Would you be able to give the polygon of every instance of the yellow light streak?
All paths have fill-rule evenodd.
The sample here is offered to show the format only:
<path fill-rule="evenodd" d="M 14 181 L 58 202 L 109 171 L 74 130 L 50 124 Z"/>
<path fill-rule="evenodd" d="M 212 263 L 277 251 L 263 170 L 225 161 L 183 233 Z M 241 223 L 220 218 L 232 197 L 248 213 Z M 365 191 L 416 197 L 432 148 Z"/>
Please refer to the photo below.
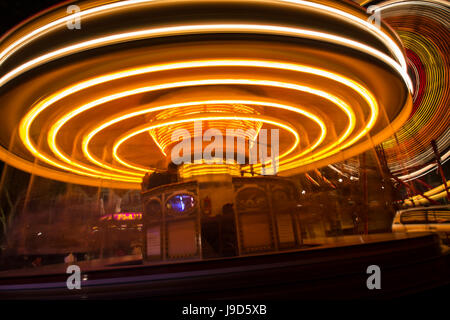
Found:
<path fill-rule="evenodd" d="M 372 94 L 364 87 L 352 80 L 331 72 L 307 66 L 269 61 L 247 60 L 217 60 L 197 61 L 166 64 L 128 70 L 114 73 L 85 81 L 70 87 L 53 95 L 39 103 L 22 119 L 20 129 L 20 135 L 26 146 L 32 145 L 31 139 L 27 135 L 32 122 L 40 113 L 57 101 L 71 94 L 92 86 L 109 81 L 143 73 L 177 69 L 179 68 L 217 66 L 247 66 L 273 68 L 309 73 L 328 78 L 341 83 L 353 89 L 365 99 L 369 104 L 372 110 L 369 125 L 373 124 L 378 114 L 378 105 Z M 53 145 L 53 141 L 56 136 L 57 132 L 65 122 L 77 115 L 97 105 L 128 95 L 122 93 L 100 99 L 93 102 L 78 109 L 74 110 L 52 127 L 52 134 L 48 136 L 50 144 Z M 341 101 L 338 105 L 349 117 L 351 122 L 344 135 L 340 138 L 339 143 L 346 138 L 354 126 L 354 115 L 350 108 Z M 367 132 L 371 128 L 368 126 L 365 130 L 356 137 L 359 138 Z M 61 156 L 61 152 L 54 152 L 58 155 Z M 129 170 L 122 173 L 130 174 Z M 334 104 L 336 99 L 331 98 Z M 330 98 L 328 94 L 324 98 Z M 33 146 L 30 149 L 35 152 Z M 49 160 L 45 158 L 41 159 L 45 161 Z M 162 86 L 159 88 L 168 88 Z M 139 93 L 139 90 L 133 93 Z M 219 82 L 223 82 L 222 78 Z"/>
<path fill-rule="evenodd" d="M 355 125 L 355 116 L 350 106 L 340 99 L 324 91 L 305 86 L 289 83 L 276 81 L 262 80 L 234 79 L 209 79 L 203 80 L 184 81 L 172 83 L 168 83 L 139 88 L 118 93 L 95 100 L 78 108 L 73 110 L 62 117 L 52 126 L 49 132 L 48 139 L 49 146 L 57 156 L 61 156 L 61 152 L 55 152 L 58 148 L 55 142 L 57 133 L 66 122 L 85 111 L 101 104 L 121 98 L 137 94 L 142 93 L 165 89 L 170 89 L 183 87 L 207 85 L 234 85 L 238 84 L 243 85 L 249 85 L 270 86 L 290 89 L 309 93 L 323 98 L 330 101 L 344 111 L 349 118 L 349 124 L 344 134 L 341 138 L 349 136 Z"/>
<path fill-rule="evenodd" d="M 141 68 L 135 68 L 87 80 L 59 91 L 33 106 L 20 123 L 19 134 L 27 149 L 37 158 L 60 169 L 94 178 L 109 179 L 113 181 L 134 182 L 140 181 L 141 173 L 113 167 L 99 161 L 89 154 L 89 139 L 83 138 L 82 145 L 84 155 L 91 161 L 103 169 L 98 169 L 77 161 L 68 156 L 58 148 L 57 141 L 58 133 L 65 124 L 78 115 L 90 109 L 116 99 L 146 92 L 145 89 L 160 90 L 171 87 L 165 83 L 117 93 L 96 100 L 72 110 L 53 123 L 47 137 L 48 144 L 56 159 L 38 149 L 30 137 L 30 129 L 39 115 L 58 101 L 84 89 L 106 82 L 151 72 L 180 69 L 215 66 L 236 66 L 270 68 L 308 73 L 327 78 L 349 87 L 363 98 L 370 108 L 370 114 L 368 120 L 358 132 L 353 133 L 356 123 L 356 118 L 353 110 L 346 102 L 319 88 L 313 88 L 296 84 L 258 79 L 219 79 L 195 80 L 169 84 L 175 87 L 222 84 L 239 85 L 271 86 L 306 92 L 324 98 L 340 108 L 346 115 L 349 121 L 344 131 L 335 141 L 315 153 L 311 152 L 319 147 L 326 137 L 326 127 L 322 120 L 310 113 L 321 121 L 321 134 L 312 146 L 293 156 L 280 162 L 280 166 L 285 170 L 325 158 L 344 150 L 356 143 L 373 128 L 378 118 L 379 112 L 378 103 L 369 90 L 357 82 L 332 72 L 312 67 L 283 62 L 250 60 L 212 60 L 163 64 Z M 266 2 L 273 3 L 278 2 L 317 9 L 331 15 L 338 15 L 341 19 L 349 21 L 379 38 L 392 54 L 394 58 L 366 44 L 333 34 L 311 30 L 280 25 L 236 23 L 215 23 L 209 24 L 175 25 L 134 30 L 129 32 L 117 33 L 71 44 L 46 53 L 23 63 L 0 78 L 0 87 L 15 77 L 35 67 L 65 56 L 93 48 L 129 41 L 157 37 L 211 33 L 252 33 L 299 37 L 332 43 L 354 49 L 372 56 L 388 65 L 400 75 L 408 89 L 412 92 L 412 85 L 406 70 L 406 62 L 402 51 L 389 35 L 367 21 L 365 17 L 361 18 L 349 12 L 324 4 L 299 0 L 272 0 Z M 62 26 L 74 16 L 69 15 L 35 29 L 16 40 L 0 53 L 0 65 L 16 52 L 38 38 Z M 162 2 L 162 0 L 127 0 L 84 9 L 79 14 L 84 17 L 110 13 L 114 10 L 124 10 L 131 6 Z M 300 108 L 272 102 L 272 107 L 280 108 L 299 113 Z M 119 114 L 123 121 L 130 113 Z M 256 100 L 262 105 L 268 106 L 268 102 Z M 92 6 L 93 2 L 86 5 Z"/>
<path fill-rule="evenodd" d="M 117 139 L 116 140 L 113 145 L 113 155 L 114 159 L 123 165 L 138 171 L 148 172 L 148 168 L 144 168 L 132 165 L 121 159 L 117 153 L 119 147 L 127 140 L 141 133 L 154 129 L 165 126 L 195 121 L 212 120 L 239 120 L 258 121 L 271 124 L 282 128 L 294 135 L 295 141 L 292 147 L 282 155 L 278 157 L 281 158 L 289 154 L 295 150 L 299 144 L 300 138 L 294 127 L 284 121 L 276 120 L 271 117 L 261 115 L 233 114 L 217 115 L 217 113 L 211 115 L 201 114 L 187 118 L 171 120 L 166 120 L 156 121 L 151 125 L 145 124 L 147 125 L 140 126 L 126 133 Z"/>
<path fill-rule="evenodd" d="M 229 103 L 225 104 L 205 104 L 187 105 L 181 110 L 172 109 L 159 112 L 150 121 L 161 120 L 176 117 L 180 115 L 193 114 L 204 112 L 218 112 L 260 114 L 257 110 L 250 106 L 237 103 Z M 238 134 L 239 137 L 246 138 L 252 141 L 256 139 L 262 126 L 262 122 L 256 122 L 238 121 L 240 122 L 229 121 L 219 122 L 215 121 L 205 123 L 205 129 L 212 128 L 226 132 L 227 128 L 237 128 L 242 129 L 243 135 Z M 178 128 L 172 126 L 169 128 L 162 128 L 155 130 L 151 130 L 149 133 L 153 140 L 164 155 L 167 156 L 165 149 L 172 143 L 171 138 L 171 133 Z M 184 128 L 196 135 L 193 125 Z M 253 129 L 251 134 L 246 130 L 250 130 Z"/>
<path fill-rule="evenodd" d="M 105 163 L 94 157 L 89 150 L 89 143 L 99 132 L 114 124 L 127 119 L 148 113 L 175 108 L 182 108 L 187 106 L 209 104 L 231 104 L 235 103 L 270 107 L 283 109 L 298 113 L 314 121 L 320 128 L 321 132 L 320 136 L 316 139 L 310 147 L 302 151 L 302 153 L 307 153 L 317 148 L 322 143 L 326 136 L 327 130 L 324 121 L 320 118 L 312 113 L 297 107 L 284 104 L 265 101 L 251 100 L 234 100 L 207 100 L 187 102 L 160 106 L 149 108 L 140 108 L 133 112 L 125 112 L 101 123 L 84 137 L 82 143 L 82 149 L 85 156 L 91 161 L 101 167 L 104 167 L 114 171 L 116 170 L 120 170 Z"/>
<path fill-rule="evenodd" d="M 379 59 L 394 69 L 402 77 L 410 92 L 413 92 L 413 85 L 406 70 L 393 59 L 380 51 L 359 42 L 342 37 L 318 31 L 272 25 L 244 24 L 202 24 L 198 25 L 184 25 L 140 30 L 107 36 L 93 39 L 64 47 L 50 52 L 30 60 L 9 72 L 0 78 L 0 87 L 15 77 L 35 67 L 66 55 L 75 53 L 109 44 L 113 44 L 121 41 L 125 41 L 156 37 L 202 33 L 227 33 L 231 32 L 248 33 L 262 33 L 293 36 L 314 39 L 342 45 L 363 52 Z"/>
<path fill-rule="evenodd" d="M 301 0 L 277 0 L 281 3 L 289 3 L 294 4 L 300 7 L 308 7 L 322 10 L 334 16 L 339 16 L 357 25 L 365 30 L 368 30 L 380 39 L 394 55 L 404 70 L 408 70 L 405 58 L 402 51 L 394 41 L 384 32 L 365 19 L 362 19 L 345 11 L 323 4 Z M 73 20 L 74 15 L 67 15 L 65 16 L 33 30 L 33 31 L 23 36 L 8 46 L 7 48 L 0 52 L 0 65 L 16 51 L 20 49 L 28 43 L 51 31 L 63 26 L 69 21 Z M 126 0 L 114 3 L 110 3 L 96 7 L 83 10 L 75 15 L 80 18 L 101 13 L 107 14 L 114 10 L 129 6 L 132 6 L 137 4 L 156 3 L 161 1 L 155 0 Z"/>
<path fill-rule="evenodd" d="M 446 193 L 445 186 L 450 189 L 450 181 L 447 181 L 447 185 L 443 184 L 424 193 L 425 196 L 434 200 L 438 200 L 443 198 L 447 196 L 447 191 Z M 429 203 L 428 199 L 427 199 L 420 195 L 416 195 L 405 200 L 405 201 L 404 205 L 409 206 L 420 204 L 425 204 Z"/>

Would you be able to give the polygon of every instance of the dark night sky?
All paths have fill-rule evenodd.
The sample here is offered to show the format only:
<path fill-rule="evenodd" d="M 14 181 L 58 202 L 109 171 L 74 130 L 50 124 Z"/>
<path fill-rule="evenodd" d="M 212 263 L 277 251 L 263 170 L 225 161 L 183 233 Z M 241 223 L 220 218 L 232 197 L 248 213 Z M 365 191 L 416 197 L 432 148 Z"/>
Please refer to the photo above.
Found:
<path fill-rule="evenodd" d="M 0 10 L 1 14 L 0 25 L 0 34 L 2 35 L 10 29 L 22 21 L 31 16 L 47 8 L 65 1 L 59 0 L 0 0 Z"/>

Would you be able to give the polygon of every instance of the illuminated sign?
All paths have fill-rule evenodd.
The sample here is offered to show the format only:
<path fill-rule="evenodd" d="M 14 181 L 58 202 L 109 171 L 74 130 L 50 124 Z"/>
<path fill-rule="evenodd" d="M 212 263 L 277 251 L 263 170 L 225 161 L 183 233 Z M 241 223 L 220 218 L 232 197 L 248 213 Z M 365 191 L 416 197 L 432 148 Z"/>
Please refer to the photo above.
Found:
<path fill-rule="evenodd" d="M 125 221 L 132 220 L 141 220 L 142 218 L 142 213 L 136 212 L 132 212 L 128 213 L 116 213 L 103 216 L 100 219 L 101 221 L 106 220 Z"/>

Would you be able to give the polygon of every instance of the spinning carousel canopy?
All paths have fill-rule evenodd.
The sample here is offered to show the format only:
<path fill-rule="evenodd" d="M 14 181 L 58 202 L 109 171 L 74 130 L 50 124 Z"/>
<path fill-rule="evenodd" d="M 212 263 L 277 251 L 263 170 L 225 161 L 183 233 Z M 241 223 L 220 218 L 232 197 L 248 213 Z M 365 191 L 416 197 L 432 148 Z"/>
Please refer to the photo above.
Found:
<path fill-rule="evenodd" d="M 5 35 L 0 41 L 0 106 L 3 116 L 0 120 L 0 159 L 20 169 L 52 179 L 85 185 L 137 189 L 145 172 L 159 169 L 174 145 L 168 139 L 176 128 L 192 130 L 194 120 L 202 120 L 205 129 L 279 129 L 279 175 L 296 174 L 352 157 L 386 140 L 404 124 L 411 112 L 413 86 L 407 72 L 407 61 L 401 42 L 393 31 L 384 25 L 379 28 L 370 22 L 364 9 L 350 3 L 337 1 L 272 1 L 129 0 L 120 2 L 102 1 L 86 1 L 79 4 L 81 12 L 68 14 L 66 5 L 52 8 L 26 21 Z M 79 22 L 80 29 L 67 27 L 75 21 Z M 261 164 L 254 166 L 257 172 L 261 170 Z"/>

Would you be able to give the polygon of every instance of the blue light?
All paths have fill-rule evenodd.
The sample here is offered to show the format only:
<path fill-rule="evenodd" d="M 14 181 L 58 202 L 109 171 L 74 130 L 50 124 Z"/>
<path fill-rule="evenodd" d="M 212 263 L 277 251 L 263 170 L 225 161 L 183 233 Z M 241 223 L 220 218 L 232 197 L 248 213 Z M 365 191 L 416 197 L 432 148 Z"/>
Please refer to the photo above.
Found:
<path fill-rule="evenodd" d="M 186 194 L 182 194 L 171 198 L 168 201 L 168 208 L 176 212 L 182 213 L 194 207 L 195 203 L 194 198 L 190 195 Z"/>

